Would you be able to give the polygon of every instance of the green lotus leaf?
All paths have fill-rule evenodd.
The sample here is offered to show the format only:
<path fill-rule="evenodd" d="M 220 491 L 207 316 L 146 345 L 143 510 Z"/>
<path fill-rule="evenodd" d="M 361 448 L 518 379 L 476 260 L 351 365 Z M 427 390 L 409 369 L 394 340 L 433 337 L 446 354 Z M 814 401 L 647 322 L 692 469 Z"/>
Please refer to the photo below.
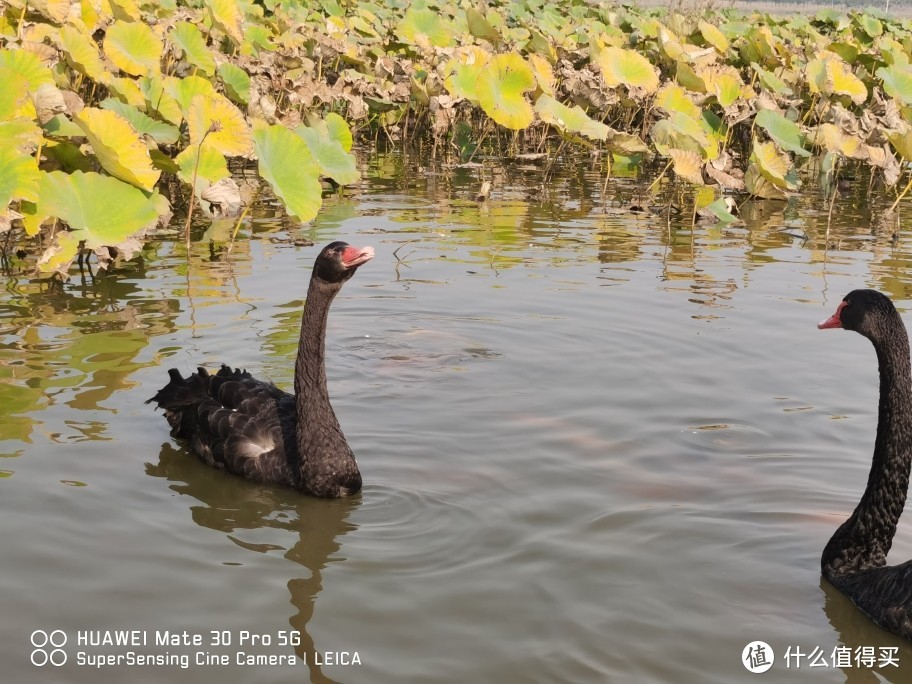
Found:
<path fill-rule="evenodd" d="M 804 139 L 797 124 L 789 120 L 783 115 L 771 110 L 765 109 L 757 113 L 755 120 L 755 124 L 763 128 L 772 139 L 784 150 L 791 151 L 802 156 L 808 157 L 812 155 L 804 147 Z"/>
<path fill-rule="evenodd" d="M 194 96 L 186 115 L 191 144 L 198 145 L 205 142 L 226 156 L 249 157 L 252 151 L 252 141 L 250 131 L 244 116 L 226 97 L 216 93 L 210 96 L 202 95 Z"/>
<path fill-rule="evenodd" d="M 683 61 L 676 62 L 676 77 L 677 83 L 690 91 L 698 93 L 707 93 L 707 86 L 703 79 L 698 75 L 690 65 Z"/>
<path fill-rule="evenodd" d="M 0 146 L 0 210 L 5 210 L 12 200 L 25 200 L 33 202 L 38 201 L 39 179 L 38 163 L 34 156 L 21 154 L 15 147 Z"/>
<path fill-rule="evenodd" d="M 610 87 L 621 85 L 639 88 L 650 94 L 655 92 L 659 85 L 659 78 L 656 68 L 644 57 L 636 51 L 613 47 L 607 47 L 599 53 L 597 61 L 606 84 Z"/>
<path fill-rule="evenodd" d="M 216 69 L 216 63 L 199 28 L 195 25 L 188 22 L 181 21 L 176 23 L 170 34 L 170 38 L 173 44 L 183 51 L 185 59 L 203 73 L 210 76 L 214 74 Z"/>
<path fill-rule="evenodd" d="M 137 188 L 116 178 L 95 173 L 85 173 L 78 171 L 71 174 L 56 171 L 47 173 L 41 171 L 39 185 L 39 201 L 28 213 L 41 219 L 55 217 L 67 223 L 72 230 L 67 235 L 77 242 L 84 240 L 88 249 L 95 249 L 104 246 L 115 246 L 154 223 L 162 211 L 167 208 L 167 201 L 156 192 L 149 196 Z"/>
<path fill-rule="evenodd" d="M 273 125 L 256 128 L 253 133 L 254 146 L 259 162 L 259 174 L 269 183 L 275 194 L 283 203 L 289 213 L 302 221 L 309 221 L 316 216 L 322 203 L 321 188 L 319 181 L 319 168 L 314 162 L 308 147 L 303 139 L 291 131 L 280 125 Z"/>
<path fill-rule="evenodd" d="M 883 34 L 883 24 L 876 18 L 867 14 L 859 14 L 854 17 L 854 19 L 862 30 L 871 38 L 875 38 Z"/>
<path fill-rule="evenodd" d="M 345 152 L 350 152 L 353 145 L 353 138 L 350 127 L 344 119 L 336 113 L 331 112 L 326 115 L 324 120 L 327 128 L 327 133 L 330 139 L 338 142 L 342 147 Z"/>
<path fill-rule="evenodd" d="M 155 112 L 167 121 L 175 125 L 180 125 L 183 120 L 183 113 L 177 100 L 169 93 L 164 79 L 158 76 L 138 79 L 137 84 L 143 96 L 147 111 Z M 173 81 L 168 80 L 166 84 L 171 85 Z M 176 86 L 171 86 L 171 90 L 176 90 Z"/>
<path fill-rule="evenodd" d="M 85 132 L 71 120 L 64 115 L 58 114 L 43 124 L 42 129 L 47 136 L 54 138 L 81 138 L 85 137 Z"/>
<path fill-rule="evenodd" d="M 0 53 L 0 69 L 6 68 L 22 77 L 27 85 L 28 90 L 35 92 L 44 84 L 53 85 L 54 81 L 51 70 L 44 65 L 35 53 L 22 49 L 2 49 Z"/>
<path fill-rule="evenodd" d="M 213 24 L 222 30 L 233 40 L 238 43 L 242 43 L 244 39 L 243 30 L 243 22 L 244 16 L 237 0 L 205 0 L 205 5 L 208 9 Z"/>
<path fill-rule="evenodd" d="M 55 160 L 63 171 L 70 173 L 77 171 L 93 171 L 97 166 L 95 159 L 83 154 L 79 146 L 71 142 L 53 142 L 43 148 L 43 153 L 47 158 Z M 73 124 L 74 128 L 79 128 Z"/>
<path fill-rule="evenodd" d="M 410 44 L 420 45 L 424 44 L 437 47 L 450 47 L 454 44 L 453 29 L 449 22 L 436 11 L 426 8 L 410 8 L 406 12 L 398 27 L 397 34 L 405 41 Z"/>
<path fill-rule="evenodd" d="M 510 129 L 517 130 L 525 128 L 531 124 L 534 118 L 533 109 L 523 94 L 534 89 L 536 85 L 535 75 L 531 67 L 518 53 L 512 52 L 498 55 L 489 61 L 481 71 L 477 82 L 478 100 L 481 107 L 494 121 Z"/>
<path fill-rule="evenodd" d="M 503 40 L 498 32 L 481 12 L 471 7 L 466 10 L 466 19 L 469 32 L 474 36 L 482 39 L 496 45 Z"/>
<path fill-rule="evenodd" d="M 562 104 L 547 94 L 542 94 L 535 103 L 535 110 L 543 121 L 565 132 L 578 133 L 592 139 L 599 140 L 606 140 L 610 130 L 608 126 L 589 117 L 581 107 L 575 106 L 571 108 Z"/>
<path fill-rule="evenodd" d="M 858 45 L 847 42 L 834 42 L 829 45 L 827 49 L 837 54 L 849 64 L 854 64 L 861 51 Z"/>
<path fill-rule="evenodd" d="M 70 25 L 63 25 L 60 30 L 60 43 L 66 57 L 67 62 L 75 69 L 81 73 L 101 83 L 105 83 L 109 76 L 97 47 L 91 38 Z"/>
<path fill-rule="evenodd" d="M 104 169 L 113 176 L 150 192 L 160 176 L 160 172 L 152 166 L 148 148 L 141 140 L 128 121 L 115 112 L 96 108 L 85 108 L 74 117 L 74 121 L 84 132 L 89 141 L 96 156 Z"/>
<path fill-rule="evenodd" d="M 164 84 L 165 92 L 176 101 L 185 119 L 188 115 L 193 98 L 199 95 L 209 98 L 221 97 L 210 82 L 202 77 L 194 76 L 189 76 L 181 79 L 167 77 Z"/>
<path fill-rule="evenodd" d="M 786 84 L 783 80 L 776 75 L 760 66 L 755 62 L 750 64 L 757 74 L 763 85 L 768 89 L 779 95 L 791 95 L 793 92 L 792 88 Z"/>
<path fill-rule="evenodd" d="M 231 175 L 225 157 L 219 152 L 209 145 L 204 143 L 201 147 L 194 144 L 183 151 L 173 160 L 177 167 L 175 173 L 183 181 L 192 187 L 195 194 L 199 197 L 211 186 L 221 180 Z"/>
<path fill-rule="evenodd" d="M 729 223 L 738 221 L 738 218 L 730 213 L 728 206 L 723 198 L 721 197 L 703 207 L 712 212 L 719 221 L 725 223 Z"/>
<path fill-rule="evenodd" d="M 107 98 L 100 103 L 101 108 L 116 112 L 129 122 L 137 133 L 151 137 L 157 144 L 168 145 L 176 143 L 180 137 L 178 128 L 167 123 L 153 119 L 137 108 L 112 98 Z"/>
<path fill-rule="evenodd" d="M 912 104 L 912 67 L 902 64 L 892 64 L 894 65 L 878 68 L 875 74 L 878 78 L 882 79 L 884 91 L 890 96 L 899 100 L 906 105 Z"/>
<path fill-rule="evenodd" d="M 716 96 L 718 102 L 724 109 L 734 104 L 740 98 L 744 87 L 740 80 L 731 74 L 723 73 L 716 78 L 713 83 L 713 92 Z"/>
<path fill-rule="evenodd" d="M 237 66 L 226 61 L 218 67 L 218 73 L 225 87 L 226 94 L 234 101 L 245 106 L 249 103 L 250 91 L 250 77 L 244 70 Z"/>
<path fill-rule="evenodd" d="M 159 71 L 163 48 L 161 40 L 148 25 L 142 22 L 134 22 L 116 21 L 106 31 L 103 47 L 105 53 L 114 64 L 123 71 L 134 76 L 143 76 Z"/>
<path fill-rule="evenodd" d="M 470 48 L 464 53 L 455 57 L 447 63 L 446 69 L 450 74 L 445 80 L 445 87 L 452 96 L 463 98 L 474 104 L 478 105 L 478 83 L 482 70 L 490 59 L 490 53 L 481 48 Z"/>
<path fill-rule="evenodd" d="M 664 156 L 670 156 L 668 150 L 673 149 L 688 150 L 694 152 L 702 157 L 704 153 L 705 145 L 709 140 L 701 130 L 702 142 L 678 129 L 670 119 L 659 119 L 650 130 L 650 136 L 657 151 Z"/>
<path fill-rule="evenodd" d="M 701 110 L 688 96 L 684 88 L 672 83 L 666 83 L 657 93 L 654 101 L 655 106 L 663 110 L 669 114 L 679 112 L 695 119 L 701 117 Z"/>
<path fill-rule="evenodd" d="M 326 122 L 318 119 L 312 119 L 307 126 L 300 125 L 293 131 L 304 140 L 310 151 L 313 159 L 319 167 L 321 175 L 332 179 L 341 185 L 353 184 L 359 180 L 360 176 L 356 168 L 356 161 L 353 155 L 345 150 L 338 140 L 331 138 Z"/>
<path fill-rule="evenodd" d="M 244 34 L 245 38 L 244 47 L 248 47 L 251 52 L 256 53 L 260 51 L 272 51 L 276 50 L 276 46 L 274 42 L 274 35 L 270 29 L 264 26 L 249 24 L 245 28 Z"/>

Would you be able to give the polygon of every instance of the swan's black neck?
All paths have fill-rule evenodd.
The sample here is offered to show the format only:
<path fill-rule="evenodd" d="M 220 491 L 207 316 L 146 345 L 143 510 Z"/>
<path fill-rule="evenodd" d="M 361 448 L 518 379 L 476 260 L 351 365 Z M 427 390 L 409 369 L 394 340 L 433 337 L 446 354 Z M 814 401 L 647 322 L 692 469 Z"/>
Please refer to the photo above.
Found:
<path fill-rule="evenodd" d="M 325 367 L 325 339 L 328 315 L 332 301 L 342 287 L 342 283 L 328 283 L 315 276 L 310 281 L 303 315 L 294 378 L 296 417 L 296 435 L 300 466 L 301 484 L 315 496 L 338 497 L 359 491 L 361 479 L 356 462 L 343 434 L 329 400 Z"/>
<path fill-rule="evenodd" d="M 878 358 L 880 379 L 878 424 L 873 459 L 866 489 L 853 514 L 837 531 L 827 544 L 821 560 L 823 574 L 831 580 L 884 565 L 906 500 L 912 457 L 912 377 L 908 337 L 901 319 L 895 312 L 864 333 L 873 342 Z"/>

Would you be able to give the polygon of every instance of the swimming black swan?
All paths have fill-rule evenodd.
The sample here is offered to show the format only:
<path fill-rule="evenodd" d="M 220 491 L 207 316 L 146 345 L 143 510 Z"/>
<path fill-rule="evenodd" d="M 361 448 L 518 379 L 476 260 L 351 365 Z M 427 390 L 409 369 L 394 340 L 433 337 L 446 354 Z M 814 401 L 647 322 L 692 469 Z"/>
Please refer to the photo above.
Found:
<path fill-rule="evenodd" d="M 852 515 L 839 528 L 825 547 L 821 560 L 822 575 L 851 599 L 860 610 L 880 626 L 908 639 L 912 639 L 912 560 L 897 566 L 886 566 L 886 559 L 906 500 L 912 456 L 912 376 L 908 336 L 904 324 L 889 298 L 873 290 L 855 290 L 847 295 L 832 316 L 819 324 L 819 328 L 842 328 L 856 331 L 871 340 L 877 353 L 880 377 L 880 390 L 878 422 L 872 465 L 864 494 Z"/>
<path fill-rule="evenodd" d="M 170 382 L 150 400 L 164 410 L 173 436 L 187 439 L 204 462 L 258 482 L 286 485 L 316 497 L 333 498 L 354 494 L 361 489 L 362 479 L 354 456 L 345 439 L 329 400 L 324 359 L 326 323 L 331 302 L 344 283 L 353 276 L 358 267 L 374 257 L 373 247 L 357 248 L 342 242 L 333 242 L 325 247 L 315 260 L 306 299 L 295 366 L 294 395 L 284 392 L 271 383 L 256 380 L 248 373 L 223 365 L 214 377 L 201 367 L 185 380 L 176 369 L 169 370 Z"/>

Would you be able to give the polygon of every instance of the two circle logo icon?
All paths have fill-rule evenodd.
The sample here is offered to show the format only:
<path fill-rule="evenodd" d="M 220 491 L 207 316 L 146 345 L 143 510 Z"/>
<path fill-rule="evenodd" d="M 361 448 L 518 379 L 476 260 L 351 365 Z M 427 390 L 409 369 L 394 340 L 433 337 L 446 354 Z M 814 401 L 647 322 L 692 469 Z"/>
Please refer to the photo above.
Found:
<path fill-rule="evenodd" d="M 40 667 L 50 664 L 58 667 L 64 665 L 67 661 L 67 654 L 62 648 L 67 642 L 67 635 L 61 630 L 55 630 L 49 633 L 43 630 L 34 630 L 31 635 L 31 643 L 34 648 L 31 654 L 31 661 L 33 665 Z"/>

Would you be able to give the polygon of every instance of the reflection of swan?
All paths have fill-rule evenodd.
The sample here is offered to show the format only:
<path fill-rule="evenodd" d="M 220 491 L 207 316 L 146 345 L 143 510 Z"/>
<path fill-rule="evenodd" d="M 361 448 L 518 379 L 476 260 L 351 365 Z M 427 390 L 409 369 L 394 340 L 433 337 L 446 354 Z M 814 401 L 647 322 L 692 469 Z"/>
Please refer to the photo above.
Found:
<path fill-rule="evenodd" d="M 331 301 L 359 267 L 374 257 L 373 247 L 357 248 L 342 242 L 333 242 L 325 247 L 315 259 L 303 315 L 294 378 L 295 395 L 281 391 L 273 384 L 257 380 L 248 373 L 224 367 L 213 377 L 203 368 L 185 380 L 176 369 L 169 370 L 170 382 L 150 400 L 164 410 L 173 436 L 187 439 L 203 462 L 258 482 L 290 486 L 313 496 L 332 498 L 347 496 L 360 490 L 362 481 L 358 466 L 339 425 L 329 400 L 324 359 L 326 326 Z"/>
<path fill-rule="evenodd" d="M 819 328 L 842 328 L 858 332 L 872 342 L 877 355 L 880 375 L 878 422 L 872 463 L 865 491 L 854 512 L 837 530 L 824 549 L 821 564 L 824 577 L 852 600 L 860 610 L 879 626 L 912 640 L 912 560 L 897 566 L 887 566 L 886 561 L 906 499 L 912 462 L 912 374 L 908 336 L 902 320 L 888 297 L 873 290 L 855 290 L 847 295 L 832 316 L 819 324 Z"/>
<path fill-rule="evenodd" d="M 334 681 L 323 674 L 317 661 L 315 645 L 306 628 L 312 616 L 317 596 L 322 589 L 322 572 L 329 563 L 344 560 L 338 557 L 342 536 L 357 528 L 347 520 L 361 502 L 359 498 L 322 501 L 305 497 L 289 489 L 253 486 L 241 479 L 219 477 L 216 472 L 183 454 L 169 444 L 163 444 L 158 465 L 147 464 L 146 474 L 167 479 L 172 490 L 180 494 L 192 496 L 199 504 L 190 506 L 193 519 L 199 525 L 226 533 L 229 538 L 243 548 L 260 552 L 276 551 L 276 546 L 244 543 L 230 534 L 236 530 L 267 528 L 287 531 L 296 537 L 294 544 L 284 553 L 285 558 L 306 568 L 310 573 L 309 577 L 289 579 L 288 584 L 292 603 L 299 612 L 288 619 L 291 627 L 300 633 L 301 642 L 293 647 L 296 655 L 307 662 L 313 683 L 330 683 Z"/>
<path fill-rule="evenodd" d="M 838 646 L 850 649 L 853 656 L 852 667 L 840 667 L 845 677 L 845 684 L 876 684 L 884 680 L 895 684 L 906 683 L 908 679 L 903 663 L 908 659 L 908 644 L 895 636 L 885 635 L 866 621 L 858 619 L 858 609 L 838 590 L 822 578 L 820 584 L 824 597 L 824 611 L 828 620 L 838 634 L 839 640 Z M 876 676 L 871 668 L 858 668 L 853 658 L 859 647 L 870 647 L 875 645 L 875 657 L 879 660 L 881 656 L 880 648 L 898 648 L 896 657 L 901 667 L 888 666 L 876 669 Z M 835 668 L 837 664 L 833 662 L 833 650 L 825 653 L 826 661 Z"/>

